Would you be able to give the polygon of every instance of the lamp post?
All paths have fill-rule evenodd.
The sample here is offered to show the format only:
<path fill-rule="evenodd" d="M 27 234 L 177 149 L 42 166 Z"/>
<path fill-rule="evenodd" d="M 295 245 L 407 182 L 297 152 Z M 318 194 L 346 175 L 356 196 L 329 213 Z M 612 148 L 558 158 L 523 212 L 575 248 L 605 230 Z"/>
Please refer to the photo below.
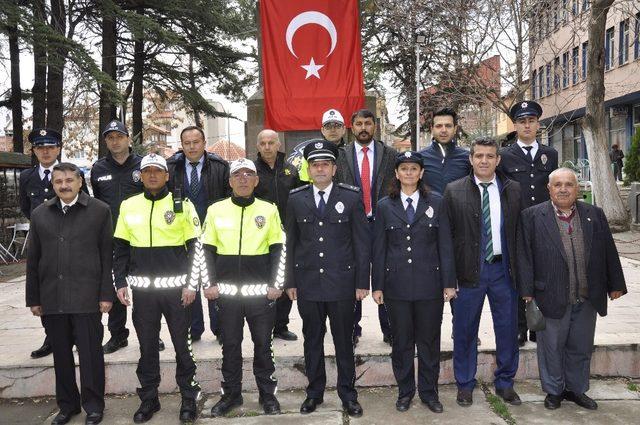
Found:
<path fill-rule="evenodd" d="M 416 81 L 416 150 L 420 149 L 419 148 L 420 134 L 420 53 L 421 47 L 426 44 L 426 36 L 422 34 L 418 33 L 415 38 L 416 46 L 416 73 L 415 77 Z"/>

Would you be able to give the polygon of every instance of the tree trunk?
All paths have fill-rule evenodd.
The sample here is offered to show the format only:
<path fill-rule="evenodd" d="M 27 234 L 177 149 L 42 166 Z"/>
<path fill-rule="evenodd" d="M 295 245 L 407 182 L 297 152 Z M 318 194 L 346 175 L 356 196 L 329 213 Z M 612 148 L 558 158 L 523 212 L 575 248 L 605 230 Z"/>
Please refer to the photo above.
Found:
<path fill-rule="evenodd" d="M 604 104 L 605 89 L 604 80 L 604 37 L 608 12 L 613 0 L 592 0 L 588 34 L 589 34 L 587 78 L 586 85 L 586 107 L 585 114 L 582 124 L 590 165 L 593 187 L 593 193 L 598 206 L 603 209 L 613 230 L 621 231 L 629 229 L 629 217 L 616 184 L 610 164 L 608 152 L 608 140 L 605 125 L 606 118 Z"/>
<path fill-rule="evenodd" d="M 20 78 L 20 55 L 17 22 L 17 18 L 14 14 L 10 13 L 10 21 L 7 26 L 9 49 L 11 68 L 11 90 L 10 105 L 12 112 L 13 140 L 13 151 L 23 153 L 23 127 L 22 104 L 22 96 Z"/>
<path fill-rule="evenodd" d="M 193 92 L 197 92 L 193 63 L 193 57 L 190 53 L 189 58 L 189 77 L 190 87 Z M 203 125 L 199 110 L 194 102 L 192 106 L 194 117 L 194 121 L 196 126 L 203 129 Z"/>
<path fill-rule="evenodd" d="M 33 128 L 40 128 L 45 126 L 46 120 L 46 92 L 47 64 L 46 39 L 42 34 L 42 27 L 46 25 L 44 17 L 45 15 L 45 4 L 44 0 L 34 0 L 33 5 L 34 34 L 33 39 L 34 73 L 34 84 L 32 90 L 33 118 Z"/>
<path fill-rule="evenodd" d="M 145 52 L 144 49 L 144 40 L 142 34 L 139 37 L 135 39 L 134 48 L 134 68 L 132 77 L 133 81 L 132 106 L 132 133 L 134 143 L 143 144 L 143 121 L 142 117 L 143 105 L 144 73 Z M 138 9 L 137 13 L 142 14 L 142 9 Z"/>
<path fill-rule="evenodd" d="M 66 60 L 66 48 L 59 46 L 55 46 L 49 49 L 48 73 L 47 86 L 47 127 L 57 131 L 62 132 L 64 124 L 63 108 L 64 84 L 64 68 Z M 66 13 L 64 0 L 51 0 L 51 28 L 63 38 L 66 34 Z"/>
<path fill-rule="evenodd" d="M 102 2 L 101 11 L 103 15 L 102 28 L 102 71 L 111 77 L 113 81 L 117 81 L 116 68 L 116 57 L 117 53 L 116 48 L 117 47 L 116 22 L 112 10 L 107 8 L 105 4 L 107 2 Z M 110 99 L 106 92 L 104 86 L 101 86 L 100 93 L 99 118 L 99 125 L 98 138 L 99 142 L 98 153 L 98 157 L 104 157 L 107 153 L 107 149 L 106 144 L 102 135 L 102 130 L 116 115 L 116 106 Z"/>

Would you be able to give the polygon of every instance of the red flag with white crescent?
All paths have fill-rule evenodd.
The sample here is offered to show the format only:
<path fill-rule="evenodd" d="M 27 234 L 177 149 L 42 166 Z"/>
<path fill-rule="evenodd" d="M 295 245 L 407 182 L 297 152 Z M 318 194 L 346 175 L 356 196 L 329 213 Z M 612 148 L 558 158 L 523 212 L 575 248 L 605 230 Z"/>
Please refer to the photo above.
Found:
<path fill-rule="evenodd" d="M 260 0 L 262 44 L 263 81 L 265 104 L 265 127 L 278 131 L 297 130 L 318 130 L 321 126 L 322 113 L 329 109 L 338 109 L 349 123 L 350 115 L 364 106 L 362 59 L 360 35 L 358 0 Z"/>

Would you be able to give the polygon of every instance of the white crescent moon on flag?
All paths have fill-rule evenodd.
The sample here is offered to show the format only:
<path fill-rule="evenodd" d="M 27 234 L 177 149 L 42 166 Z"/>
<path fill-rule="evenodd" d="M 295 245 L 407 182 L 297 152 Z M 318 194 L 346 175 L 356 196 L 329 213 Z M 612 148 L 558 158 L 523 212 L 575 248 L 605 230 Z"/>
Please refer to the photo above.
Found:
<path fill-rule="evenodd" d="M 292 43 L 293 42 L 293 38 L 297 30 L 303 26 L 309 24 L 316 24 L 322 26 L 329 34 L 331 38 L 331 47 L 327 57 L 334 51 L 337 43 L 337 31 L 335 26 L 329 17 L 322 13 L 315 11 L 307 11 L 298 15 L 291 20 L 287 28 L 286 35 L 286 42 L 289 50 L 297 59 L 298 57 L 294 51 Z"/>

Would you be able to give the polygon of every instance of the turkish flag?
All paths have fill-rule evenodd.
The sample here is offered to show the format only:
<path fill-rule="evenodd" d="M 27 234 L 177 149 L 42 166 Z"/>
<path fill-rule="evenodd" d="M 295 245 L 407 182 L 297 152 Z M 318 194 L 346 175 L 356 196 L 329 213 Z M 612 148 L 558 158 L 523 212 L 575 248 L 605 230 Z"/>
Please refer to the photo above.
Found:
<path fill-rule="evenodd" d="M 329 109 L 338 109 L 349 125 L 352 113 L 364 106 L 362 62 L 358 0 L 260 0 L 260 7 L 262 42 L 262 55 L 265 107 L 265 127 L 279 131 L 320 129 L 322 114 Z"/>

